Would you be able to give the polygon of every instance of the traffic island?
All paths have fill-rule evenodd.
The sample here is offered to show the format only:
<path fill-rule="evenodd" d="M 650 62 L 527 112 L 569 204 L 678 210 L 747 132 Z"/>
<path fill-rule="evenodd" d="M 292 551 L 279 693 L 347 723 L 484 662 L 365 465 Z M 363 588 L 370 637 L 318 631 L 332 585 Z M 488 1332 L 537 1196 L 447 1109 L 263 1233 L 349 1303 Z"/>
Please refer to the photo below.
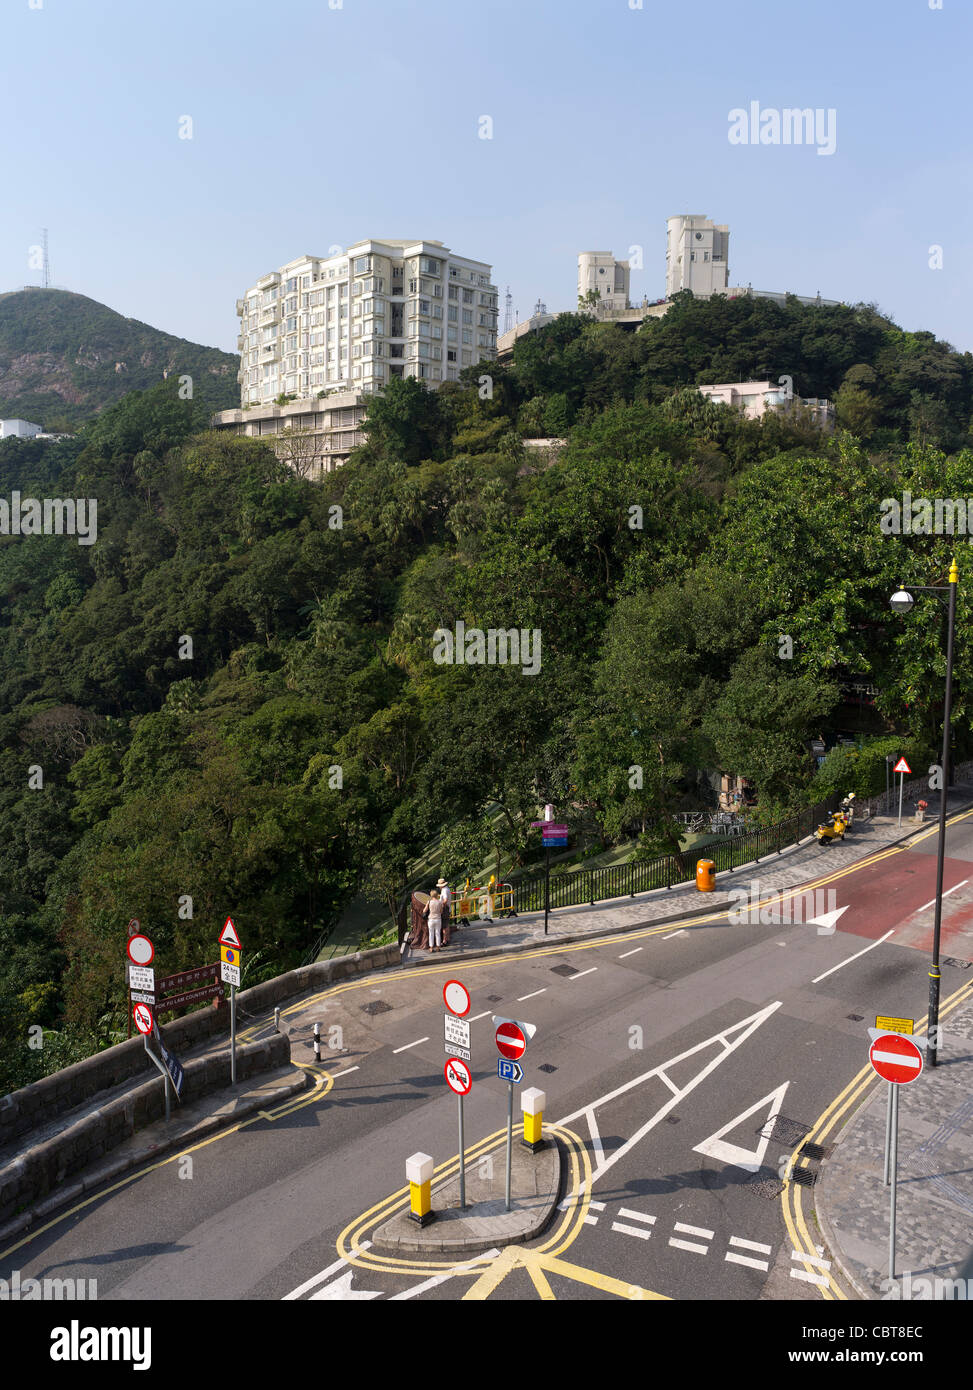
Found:
<path fill-rule="evenodd" d="M 556 1139 L 547 1136 L 538 1152 L 532 1154 L 515 1135 L 511 1166 L 511 1211 L 505 1211 L 505 1142 L 466 1164 L 466 1208 L 461 1210 L 459 1174 L 431 1190 L 431 1207 L 435 1219 L 421 1229 L 406 1207 L 376 1229 L 371 1241 L 378 1250 L 390 1253 L 447 1254 L 472 1253 L 527 1241 L 539 1235 L 550 1222 L 556 1210 L 561 1179 L 561 1153 Z"/>

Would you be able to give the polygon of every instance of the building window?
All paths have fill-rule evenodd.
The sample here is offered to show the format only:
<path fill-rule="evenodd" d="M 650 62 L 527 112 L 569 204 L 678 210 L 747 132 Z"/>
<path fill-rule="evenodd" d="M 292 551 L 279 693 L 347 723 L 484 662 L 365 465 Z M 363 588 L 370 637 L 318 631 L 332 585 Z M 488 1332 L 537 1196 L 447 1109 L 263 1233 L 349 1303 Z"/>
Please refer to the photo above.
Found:
<path fill-rule="evenodd" d="M 474 300 L 474 295 L 472 290 L 463 289 L 462 294 L 462 302 L 465 304 L 472 304 Z"/>

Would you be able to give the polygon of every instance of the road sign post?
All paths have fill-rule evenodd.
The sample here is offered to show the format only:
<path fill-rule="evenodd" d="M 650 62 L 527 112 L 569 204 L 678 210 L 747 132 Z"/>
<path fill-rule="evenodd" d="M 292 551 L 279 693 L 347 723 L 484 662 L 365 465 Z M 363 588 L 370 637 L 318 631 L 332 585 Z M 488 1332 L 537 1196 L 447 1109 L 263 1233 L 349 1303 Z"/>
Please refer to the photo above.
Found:
<path fill-rule="evenodd" d="M 468 991 L 459 980 L 448 980 L 443 987 L 443 1003 L 451 1012 L 444 1016 L 444 1043 L 446 1054 L 467 1062 L 471 1061 L 470 1040 L 470 1024 L 463 1019 L 471 1007 L 471 999 Z M 460 1209 L 464 1210 L 466 1206 L 464 1097 L 472 1083 L 471 1075 L 465 1091 L 457 1091 L 460 1194 Z M 456 1086 L 450 1079 L 450 1063 L 445 1072 L 448 1085 L 456 1091 Z"/>
<path fill-rule="evenodd" d="M 235 1001 L 236 987 L 232 975 L 228 976 L 223 972 L 223 979 L 230 979 L 230 1027 L 231 1049 L 231 1085 L 236 1085 L 236 1022 Z M 231 917 L 228 917 L 219 938 L 220 948 L 229 948 L 238 952 L 242 944 Z M 224 958 L 222 963 L 221 972 L 235 968 Z M 239 980 L 239 964 L 235 967 L 237 974 L 237 983 Z"/>
<path fill-rule="evenodd" d="M 460 1197 L 460 1208 L 465 1210 L 466 1202 L 465 1179 L 465 1138 L 463 1102 L 472 1085 L 472 1074 L 463 1060 L 454 1059 L 447 1062 L 444 1068 L 445 1079 L 451 1090 L 457 1095 L 458 1107 Z"/>
<path fill-rule="evenodd" d="M 900 774 L 900 790 L 898 820 L 898 826 L 901 828 L 903 803 L 904 776 L 907 772 L 911 774 L 911 769 L 905 757 L 900 757 L 893 768 L 893 772 Z"/>
<path fill-rule="evenodd" d="M 495 1040 L 500 1056 L 497 1074 L 508 1082 L 508 1107 L 507 1140 L 505 1167 L 505 1211 L 511 1211 L 511 1185 L 513 1114 L 513 1090 L 515 1082 L 522 1079 L 524 1073 L 517 1062 L 526 1050 L 528 1038 L 533 1036 L 536 1031 L 536 1026 L 494 1016 L 493 1021 L 497 1025 Z"/>
<path fill-rule="evenodd" d="M 895 1279 L 896 1202 L 897 1196 L 897 1148 L 899 1087 L 912 1082 L 922 1073 L 923 1058 L 920 1046 L 926 1039 L 914 1039 L 901 1033 L 882 1032 L 877 1029 L 868 1029 L 873 1040 L 869 1049 L 869 1060 L 876 1073 L 888 1082 L 889 1088 L 886 1130 L 885 1183 L 890 1186 L 889 1271 L 889 1279 Z M 910 1020 L 894 1020 L 901 1024 Z"/>

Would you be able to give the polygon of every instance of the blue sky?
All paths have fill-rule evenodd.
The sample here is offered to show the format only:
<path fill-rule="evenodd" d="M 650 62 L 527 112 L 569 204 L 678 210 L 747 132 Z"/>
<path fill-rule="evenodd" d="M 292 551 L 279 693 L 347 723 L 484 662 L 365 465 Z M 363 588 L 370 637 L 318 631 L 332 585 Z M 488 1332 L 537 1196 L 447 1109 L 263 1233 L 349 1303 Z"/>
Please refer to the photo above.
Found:
<path fill-rule="evenodd" d="M 575 307 L 577 252 L 642 248 L 644 270 L 632 272 L 633 299 L 664 293 L 666 217 L 699 212 L 730 226 L 730 283 L 875 303 L 904 327 L 928 329 L 961 349 L 972 349 L 973 237 L 968 99 L 973 17 L 965 0 L 819 0 L 812 5 L 692 3 L 624 0 L 346 0 L 257 0 L 4 0 L 0 16 L 5 204 L 0 226 L 0 290 L 40 282 L 27 253 L 48 226 L 55 282 L 189 340 L 236 350 L 235 300 L 257 277 L 299 255 L 370 237 L 429 237 L 493 265 L 502 300 L 508 282 L 521 319 L 542 299 L 550 311 Z M 728 113 L 755 101 L 765 108 L 808 107 L 836 111 L 836 152 L 822 157 L 813 146 L 731 145 Z M 943 269 L 929 269 L 932 245 L 942 246 Z M 477 136 L 483 115 L 493 119 L 493 139 Z M 180 118 L 192 117 L 192 139 L 179 139 Z"/>

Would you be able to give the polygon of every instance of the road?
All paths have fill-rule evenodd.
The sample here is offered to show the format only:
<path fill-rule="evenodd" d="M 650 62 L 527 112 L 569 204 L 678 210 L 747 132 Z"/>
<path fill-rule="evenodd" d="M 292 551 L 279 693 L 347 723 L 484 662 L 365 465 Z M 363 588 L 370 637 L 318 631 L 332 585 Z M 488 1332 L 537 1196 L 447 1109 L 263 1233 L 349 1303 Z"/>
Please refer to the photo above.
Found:
<path fill-rule="evenodd" d="M 420 968 L 350 981 L 294 1012 L 293 1056 L 310 1063 L 310 1023 L 317 1017 L 345 1049 L 320 1067 L 315 1091 L 110 1186 L 0 1255 L 0 1276 L 95 1278 L 100 1300 L 316 1299 L 614 1299 L 620 1296 L 740 1300 L 841 1298 L 844 1291 L 825 1249 L 802 1241 L 794 1201 L 781 1196 L 781 1178 L 797 1146 L 866 1064 L 868 1027 L 879 1013 L 922 1018 L 927 1004 L 928 901 L 935 889 L 935 834 L 910 849 L 885 850 L 828 881 L 844 911 L 830 936 L 807 924 L 693 919 L 590 941 L 457 964 L 433 956 Z M 536 1023 L 537 1034 L 525 1057 L 526 1082 L 548 1092 L 547 1115 L 573 1152 L 580 1176 L 552 1227 L 539 1240 L 456 1271 L 418 1257 L 395 1261 L 361 1248 L 388 1198 L 403 1187 L 405 1158 L 422 1148 L 442 1164 L 456 1154 L 455 1103 L 443 1080 L 441 984 L 457 972 L 472 992 L 474 1087 L 466 1108 L 466 1135 L 477 1162 L 501 1161 L 499 1148 L 481 1143 L 505 1125 L 506 1087 L 496 1078 L 491 1013 Z M 950 824 L 946 875 L 944 1001 L 972 981 L 973 813 Z M 814 850 L 808 872 L 827 873 L 827 851 Z"/>

